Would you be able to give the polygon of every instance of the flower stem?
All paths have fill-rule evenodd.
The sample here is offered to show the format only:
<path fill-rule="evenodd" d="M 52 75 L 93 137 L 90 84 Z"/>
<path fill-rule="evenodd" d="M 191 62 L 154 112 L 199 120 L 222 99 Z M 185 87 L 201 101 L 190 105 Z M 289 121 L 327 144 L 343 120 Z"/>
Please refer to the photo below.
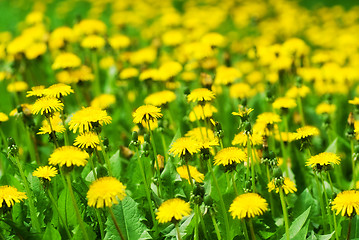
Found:
<path fill-rule="evenodd" d="M 154 226 L 156 233 L 158 230 L 157 226 L 157 222 L 155 219 L 155 215 L 152 206 L 151 196 L 150 192 L 150 188 L 147 182 L 143 165 L 142 160 L 138 155 L 137 158 L 137 159 L 140 170 L 143 180 L 143 181 L 145 185 L 145 191 L 147 200 L 149 205 L 151 216 L 153 222 L 153 226 Z M 137 151 L 135 152 L 138 152 L 138 148 L 136 148 Z"/>
<path fill-rule="evenodd" d="M 120 236 L 121 240 L 125 240 L 125 238 L 121 230 L 115 217 L 111 207 L 108 208 L 112 219 L 116 228 L 116 229 Z"/>
<path fill-rule="evenodd" d="M 49 116 L 46 116 L 46 118 L 50 127 L 52 137 L 56 148 L 60 147 L 59 146 L 58 142 L 57 141 L 56 135 L 53 129 L 50 118 Z"/>
<path fill-rule="evenodd" d="M 18 168 L 23 182 L 25 187 L 26 194 L 28 198 L 28 202 L 30 211 L 30 215 L 33 227 L 36 232 L 41 232 L 41 229 L 39 221 L 38 222 L 37 212 L 34 205 L 33 193 L 32 192 L 30 189 L 29 185 L 22 167 L 18 156 L 16 156 L 14 157 Z"/>
<path fill-rule="evenodd" d="M 97 180 L 98 179 L 97 174 L 95 170 L 94 161 L 93 163 L 93 158 L 94 154 L 92 154 L 89 159 L 90 164 L 93 172 L 94 178 Z"/>
<path fill-rule="evenodd" d="M 354 150 L 354 141 L 355 140 L 351 139 L 351 154 L 352 164 L 352 168 L 353 174 L 352 172 L 353 178 L 353 184 L 355 185 L 353 185 L 355 189 L 356 182 L 356 178 L 355 165 Z"/>
<path fill-rule="evenodd" d="M 327 194 L 323 178 L 322 173 L 320 173 L 321 183 L 322 181 L 323 190 L 325 198 L 325 203 L 327 211 L 327 214 L 329 218 L 330 230 L 331 233 L 333 230 L 333 225 L 331 217 L 331 212 L 328 207 L 328 203 L 329 203 Z"/>
<path fill-rule="evenodd" d="M 108 168 L 109 175 L 112 176 L 113 176 L 110 163 L 108 156 L 106 152 L 103 144 L 101 138 L 100 132 L 97 132 L 97 133 L 99 140 L 100 148 L 101 146 L 101 151 L 105 160 L 105 162 Z"/>
<path fill-rule="evenodd" d="M 70 195 L 75 211 L 78 222 L 83 233 L 83 236 L 85 240 L 89 240 L 85 226 L 79 210 L 72 187 L 71 182 L 71 178 L 69 174 L 65 174 L 66 176 L 67 185 Z"/>
<path fill-rule="evenodd" d="M 69 145 L 68 131 L 66 127 L 65 126 L 65 121 L 64 110 L 61 110 L 61 117 L 62 123 L 65 128 L 64 134 L 64 138 L 65 146 Z"/>
<path fill-rule="evenodd" d="M 347 238 L 345 239 L 350 240 L 351 229 L 352 225 L 352 217 L 349 217 L 349 222 L 348 227 Z"/>
<path fill-rule="evenodd" d="M 251 173 L 252 186 L 253 192 L 256 192 L 255 179 L 254 163 L 252 155 L 251 144 L 250 138 L 249 137 L 249 133 L 247 136 L 247 163 L 248 165 L 250 161 Z M 247 172 L 249 176 L 249 166 L 247 166 Z"/>
<path fill-rule="evenodd" d="M 50 190 L 48 189 L 47 191 L 49 198 L 53 205 L 62 223 L 67 235 L 69 239 L 72 239 L 72 237 L 67 225 L 59 210 L 56 202 Z"/>
<path fill-rule="evenodd" d="M 290 240 L 289 227 L 288 213 L 287 210 L 286 206 L 285 199 L 284 195 L 283 190 L 282 188 L 279 188 L 280 198 L 283 212 L 285 227 L 286 235 L 286 239 L 289 240 Z"/>
<path fill-rule="evenodd" d="M 299 114 L 300 112 L 302 126 L 305 126 L 305 121 L 303 108 L 302 104 L 302 100 L 298 95 L 297 100 L 297 102 L 299 110 Z"/>
<path fill-rule="evenodd" d="M 271 212 L 273 219 L 275 216 L 275 210 L 274 205 L 272 192 L 269 192 Z M 268 183 L 270 183 L 271 179 L 270 174 L 269 167 L 270 166 L 266 165 L 266 170 Z"/>
<path fill-rule="evenodd" d="M 234 172 L 232 170 L 232 172 L 231 176 L 232 174 L 231 178 L 232 177 L 233 186 L 236 196 L 238 196 L 238 192 L 235 180 Z"/>
<path fill-rule="evenodd" d="M 210 209 L 209 211 L 214 227 L 217 237 L 218 240 L 222 240 L 222 238 L 219 230 L 218 225 L 215 218 L 212 210 Z"/>
<path fill-rule="evenodd" d="M 253 226 L 252 219 L 249 219 L 248 221 L 250 229 L 251 236 L 252 240 L 256 240 L 256 239 Z"/>
<path fill-rule="evenodd" d="M 249 237 L 247 227 L 245 222 L 242 218 L 241 222 L 243 230 L 244 236 L 245 236 L 245 240 L 249 240 Z"/>
<path fill-rule="evenodd" d="M 322 197 L 321 190 L 318 178 L 316 174 L 314 172 L 315 182 L 316 180 L 318 194 L 319 200 L 320 205 L 322 214 L 322 221 L 324 232 L 325 233 L 327 232 L 326 223 L 325 225 L 326 221 L 326 215 L 324 207 L 324 205 Z"/>
<path fill-rule="evenodd" d="M 333 220 L 334 224 L 335 236 L 336 240 L 339 240 L 338 232 L 337 228 L 336 217 L 334 210 L 333 212 Z"/>
<path fill-rule="evenodd" d="M 225 226 L 226 232 L 226 236 L 228 240 L 232 239 L 231 238 L 230 235 L 230 230 L 228 217 L 227 213 L 223 199 L 216 177 L 213 170 L 211 162 L 211 158 L 209 158 L 208 161 L 208 169 L 209 169 L 212 176 L 213 181 L 216 189 L 218 193 L 220 204 L 222 211 L 222 212 L 224 219 Z"/>
<path fill-rule="evenodd" d="M 178 225 L 178 223 L 175 223 L 175 226 L 177 233 L 178 240 L 183 240 L 181 238 L 180 231 Z"/>
<path fill-rule="evenodd" d="M 93 89 L 96 96 L 100 95 L 101 91 L 101 86 L 99 76 L 98 63 L 97 59 L 97 55 L 96 51 L 91 51 L 91 55 L 92 65 L 94 70 L 94 74 L 95 76 Z"/>
<path fill-rule="evenodd" d="M 151 122 L 147 121 L 148 129 L 150 133 L 150 139 L 153 150 L 156 167 L 158 178 L 157 184 L 158 188 L 158 196 L 161 197 L 161 182 L 160 173 L 160 169 L 157 157 L 157 152 L 154 138 L 153 133 L 151 129 L 150 123 Z"/>

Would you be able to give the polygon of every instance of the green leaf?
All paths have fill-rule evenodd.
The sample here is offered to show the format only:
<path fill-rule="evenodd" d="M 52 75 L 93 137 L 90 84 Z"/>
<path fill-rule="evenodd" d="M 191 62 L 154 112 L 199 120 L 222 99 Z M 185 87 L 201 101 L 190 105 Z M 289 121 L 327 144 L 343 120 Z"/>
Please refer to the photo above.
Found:
<path fill-rule="evenodd" d="M 47 226 L 42 239 L 45 240 L 51 239 L 52 240 L 61 240 L 61 236 L 59 232 L 52 226 L 53 225 L 49 223 Z"/>
<path fill-rule="evenodd" d="M 325 152 L 336 153 L 337 153 L 337 146 L 338 138 L 335 138 L 331 144 L 329 145 L 325 151 Z"/>
<path fill-rule="evenodd" d="M 298 217 L 293 222 L 290 227 L 289 230 L 290 235 L 290 239 L 292 239 L 300 232 L 308 218 L 311 209 L 311 205 L 309 208 Z M 286 239 L 285 233 L 284 236 L 280 239 L 282 240 Z M 305 234 L 306 236 L 306 233 Z"/>
<path fill-rule="evenodd" d="M 126 239 L 134 239 L 139 240 L 152 239 L 148 232 L 148 228 L 142 223 L 143 218 L 140 213 L 138 209 L 138 205 L 131 197 L 127 196 L 117 205 L 114 205 L 112 208 L 114 214 L 120 228 Z M 109 215 L 106 225 L 106 234 L 105 239 L 119 239 L 119 235 L 113 222 Z"/>
<path fill-rule="evenodd" d="M 60 194 L 58 201 L 58 206 L 60 214 L 62 215 L 64 219 L 68 226 L 76 226 L 77 224 L 77 222 L 75 212 L 70 195 L 67 189 L 64 189 Z"/>

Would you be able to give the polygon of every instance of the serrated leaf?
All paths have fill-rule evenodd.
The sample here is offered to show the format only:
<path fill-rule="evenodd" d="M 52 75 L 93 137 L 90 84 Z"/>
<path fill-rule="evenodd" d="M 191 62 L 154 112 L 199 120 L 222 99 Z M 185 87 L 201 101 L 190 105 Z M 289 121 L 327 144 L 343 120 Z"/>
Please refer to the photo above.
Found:
<path fill-rule="evenodd" d="M 53 225 L 49 223 L 47 226 L 43 236 L 42 239 L 45 240 L 51 239 L 52 240 L 61 240 L 61 236 L 59 232 L 52 226 Z"/>
<path fill-rule="evenodd" d="M 143 219 L 138 209 L 138 205 L 131 197 L 127 196 L 117 205 L 113 205 L 112 209 L 119 226 L 126 239 L 137 239 L 139 240 L 152 239 L 148 232 L 148 228 L 141 222 Z M 119 239 L 120 236 L 116 229 L 116 228 L 110 216 L 109 215 L 106 225 L 106 234 L 105 239 Z"/>

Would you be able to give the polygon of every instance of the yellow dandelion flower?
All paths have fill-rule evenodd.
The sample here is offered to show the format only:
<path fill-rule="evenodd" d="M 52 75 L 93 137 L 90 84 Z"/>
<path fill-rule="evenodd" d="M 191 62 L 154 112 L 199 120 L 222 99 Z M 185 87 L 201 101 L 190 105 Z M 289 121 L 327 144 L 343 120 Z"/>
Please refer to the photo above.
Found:
<path fill-rule="evenodd" d="M 189 115 L 189 118 L 191 122 L 194 122 L 198 120 L 204 120 L 204 119 L 212 117 L 214 112 L 215 113 L 218 112 L 217 108 L 216 108 L 212 105 L 209 103 L 204 104 L 206 105 L 198 105 L 193 108 Z"/>
<path fill-rule="evenodd" d="M 118 34 L 109 38 L 109 42 L 110 46 L 114 49 L 120 49 L 127 48 L 130 44 L 130 38 L 124 35 Z"/>
<path fill-rule="evenodd" d="M 277 98 L 272 104 L 273 108 L 276 109 L 288 109 L 295 108 L 297 105 L 295 100 L 291 98 L 285 97 L 279 97 L 281 98 Z"/>
<path fill-rule="evenodd" d="M 60 113 L 58 112 L 57 111 L 54 115 L 49 118 L 51 125 L 50 127 L 48 120 L 44 120 L 42 123 L 42 126 L 37 134 L 51 134 L 52 130 L 54 132 L 62 133 L 66 131 L 65 126 L 64 128 L 62 120 L 60 117 Z"/>
<path fill-rule="evenodd" d="M 183 68 L 181 64 L 177 62 L 173 61 L 169 61 L 164 63 L 159 67 L 157 77 L 155 80 L 165 81 L 171 78 L 176 76 L 181 72 Z"/>
<path fill-rule="evenodd" d="M 238 112 L 232 112 L 232 115 L 236 116 L 245 117 L 249 116 L 249 114 L 253 111 L 255 110 L 251 108 L 244 107 L 241 105 L 237 108 L 239 109 Z"/>
<path fill-rule="evenodd" d="M 51 166 L 40 166 L 34 171 L 32 175 L 37 177 L 47 179 L 49 181 L 51 181 L 51 178 L 56 176 L 58 174 L 58 170 L 55 167 Z"/>
<path fill-rule="evenodd" d="M 72 93 L 74 93 L 74 90 L 69 85 L 62 83 L 58 83 L 52 85 L 46 89 L 44 91 L 44 95 L 48 96 L 49 97 L 53 97 L 60 98 L 64 96 L 66 96 Z"/>
<path fill-rule="evenodd" d="M 13 93 L 18 92 L 22 92 L 27 90 L 28 88 L 28 84 L 26 82 L 22 81 L 14 81 L 16 82 L 9 83 L 7 86 L 7 91 Z"/>
<path fill-rule="evenodd" d="M 26 49 L 25 54 L 26 58 L 30 60 L 35 59 L 41 55 L 42 55 L 46 52 L 47 48 L 46 44 L 44 43 L 35 43 L 33 44 L 32 44 Z"/>
<path fill-rule="evenodd" d="M 332 201 L 332 205 L 331 209 L 336 212 L 337 216 L 340 212 L 342 216 L 347 216 L 351 217 L 353 213 L 353 211 L 355 215 L 359 214 L 359 191 L 353 190 L 347 190 L 349 191 L 344 191 L 338 194 L 334 200 Z"/>
<path fill-rule="evenodd" d="M 130 60 L 131 65 L 140 65 L 146 63 L 151 63 L 155 61 L 157 57 L 157 51 L 155 48 L 151 47 L 148 47 L 137 50 L 136 52 L 131 53 L 129 61 Z"/>
<path fill-rule="evenodd" d="M 103 34 L 106 32 L 107 28 L 106 24 L 103 22 L 99 20 L 95 19 L 84 19 L 82 20 L 74 26 L 74 30 L 77 35 L 84 35 L 99 34 Z"/>
<path fill-rule="evenodd" d="M 95 181 L 91 184 L 87 193 L 88 203 L 89 206 L 99 208 L 110 207 L 114 204 L 118 204 L 119 202 L 125 198 L 126 194 L 125 190 L 126 188 L 120 181 L 113 177 L 102 177 Z"/>
<path fill-rule="evenodd" d="M 111 123 L 112 119 L 110 116 L 108 116 L 106 111 L 96 107 L 83 107 L 83 108 L 75 113 L 72 117 L 69 123 L 69 129 L 76 133 L 78 129 L 79 133 L 81 133 L 90 131 L 94 126 L 94 125 L 98 124 L 101 126 L 106 125 Z"/>
<path fill-rule="evenodd" d="M 110 107 L 110 105 L 114 104 L 116 101 L 116 97 L 112 94 L 101 94 L 92 100 L 90 105 L 93 107 L 96 107 L 102 109 L 106 109 Z"/>
<path fill-rule="evenodd" d="M 53 70 L 62 69 L 72 68 L 79 67 L 81 64 L 81 60 L 79 57 L 72 53 L 66 52 L 68 53 L 62 53 L 58 55 L 55 59 L 54 63 L 52 64 L 52 68 Z"/>
<path fill-rule="evenodd" d="M 225 37 L 224 36 L 220 34 L 215 32 L 205 34 L 201 39 L 201 43 L 202 42 L 211 46 L 212 47 L 223 47 L 225 45 L 226 41 Z"/>
<path fill-rule="evenodd" d="M 153 79 L 151 80 L 158 79 L 158 69 L 147 69 L 142 72 L 141 73 L 139 77 L 140 80 L 143 81 Z"/>
<path fill-rule="evenodd" d="M 38 99 L 37 99 L 35 103 L 32 106 L 32 114 L 36 114 L 41 113 L 41 115 L 45 114 L 51 114 L 55 112 L 60 111 L 62 110 L 64 105 L 61 101 L 56 98 L 52 97 L 43 97 Z"/>
<path fill-rule="evenodd" d="M 123 80 L 130 79 L 138 76 L 139 74 L 139 73 L 138 69 L 131 67 L 130 68 L 126 68 L 121 71 L 119 75 L 120 79 Z"/>
<path fill-rule="evenodd" d="M 268 191 L 270 192 L 274 190 L 275 190 L 276 193 L 279 193 L 281 187 L 283 189 L 285 194 L 292 193 L 296 192 L 297 190 L 296 186 L 294 182 L 289 179 L 291 178 L 285 177 L 284 176 L 283 183 L 281 186 L 276 186 L 275 183 L 275 179 L 268 183 L 267 188 L 268 186 Z"/>
<path fill-rule="evenodd" d="M 291 141 L 295 140 L 295 133 L 291 132 L 280 132 L 280 136 L 277 132 L 274 136 L 277 141 L 289 142 L 293 142 Z"/>
<path fill-rule="evenodd" d="M 247 133 L 246 135 L 244 131 L 241 132 L 235 135 L 234 139 L 233 139 L 231 144 L 234 145 L 239 145 L 243 147 L 247 146 Z M 254 133 L 251 135 L 249 135 L 249 139 L 250 139 L 252 145 L 255 146 L 262 145 L 263 143 L 263 139 L 261 135 Z"/>
<path fill-rule="evenodd" d="M 15 188 L 11 186 L 6 185 L 4 186 L 0 186 L 0 209 L 5 203 L 7 207 L 11 207 L 15 204 L 13 203 L 19 202 L 24 199 L 27 199 L 26 193 L 22 192 L 20 192 Z"/>
<path fill-rule="evenodd" d="M 159 222 L 160 223 L 165 223 L 173 221 L 180 221 L 184 216 L 188 216 L 191 212 L 190 204 L 181 199 L 177 198 L 173 198 L 175 199 L 170 199 L 162 203 L 158 210 L 156 218 Z"/>
<path fill-rule="evenodd" d="M 295 137 L 295 139 L 299 140 L 300 139 L 306 139 L 304 138 L 315 136 L 320 134 L 319 129 L 313 126 L 305 126 L 296 130 Z"/>
<path fill-rule="evenodd" d="M 86 36 L 81 42 L 81 46 L 84 48 L 97 49 L 101 48 L 105 46 L 105 39 L 103 37 L 96 35 L 88 35 L 90 36 Z"/>
<path fill-rule="evenodd" d="M 335 112 L 336 108 L 337 107 L 333 104 L 325 103 L 320 103 L 316 108 L 315 110 L 317 114 L 322 114 L 326 113 L 327 114 L 331 114 L 331 113 Z"/>
<path fill-rule="evenodd" d="M 0 123 L 3 122 L 5 122 L 9 120 L 9 119 L 8 115 L 4 114 L 6 113 L 0 112 Z"/>
<path fill-rule="evenodd" d="M 164 90 L 159 92 L 153 93 L 149 95 L 144 99 L 144 103 L 158 107 L 162 106 L 175 100 L 176 98 L 176 94 L 173 92 L 168 90 Z"/>
<path fill-rule="evenodd" d="M 39 86 L 35 86 L 31 88 L 31 91 L 27 91 L 27 93 L 26 97 L 36 96 L 37 97 L 42 97 L 44 94 L 45 86 L 41 85 Z"/>
<path fill-rule="evenodd" d="M 295 98 L 300 97 L 302 98 L 309 94 L 310 92 L 310 88 L 304 85 L 300 87 L 293 86 L 295 87 L 290 88 L 285 95 L 290 98 L 297 99 Z"/>
<path fill-rule="evenodd" d="M 255 120 L 259 123 L 264 123 L 268 125 L 271 124 L 273 124 L 281 122 L 281 119 L 279 115 L 274 113 L 269 112 L 265 112 L 257 116 L 257 120 Z"/>
<path fill-rule="evenodd" d="M 76 137 L 76 138 L 74 141 L 74 146 L 76 146 L 82 148 L 96 148 L 100 144 L 98 136 L 96 133 L 89 131 L 91 132 L 87 132 L 83 133 Z"/>
<path fill-rule="evenodd" d="M 202 183 L 204 179 L 204 175 L 197 170 L 197 168 L 189 165 L 189 169 L 192 180 L 193 178 L 196 182 L 201 183 Z M 190 182 L 190 181 L 187 168 L 186 166 L 181 166 L 176 169 L 176 170 L 178 174 L 179 174 L 181 178 L 186 179 Z"/>
<path fill-rule="evenodd" d="M 247 158 L 247 156 L 245 152 L 239 148 L 235 147 L 226 147 L 228 148 L 224 148 L 217 153 L 214 158 L 214 164 L 216 165 L 220 165 L 220 164 L 224 166 L 234 163 L 234 162 L 239 163 L 240 163 L 246 160 Z"/>
<path fill-rule="evenodd" d="M 175 156 L 181 157 L 181 158 L 189 154 L 192 155 L 196 153 L 200 150 L 200 146 L 197 141 L 194 140 L 188 137 L 180 137 L 182 138 L 178 138 L 175 142 L 173 142 L 171 148 L 170 146 L 169 152 Z"/>
<path fill-rule="evenodd" d="M 71 72 L 71 76 L 74 80 L 75 78 L 75 82 L 80 82 L 93 81 L 94 79 L 94 74 L 92 72 L 91 68 L 85 65 L 83 65 L 78 69 L 74 70 Z"/>
<path fill-rule="evenodd" d="M 242 74 L 238 69 L 231 67 L 221 66 L 216 69 L 216 76 L 214 81 L 216 85 L 226 85 L 234 82 L 235 80 L 240 78 L 241 76 L 242 78 Z"/>
<path fill-rule="evenodd" d="M 134 123 L 144 123 L 153 122 L 159 118 L 160 118 L 164 115 L 161 113 L 161 109 L 152 105 L 143 105 L 136 109 L 135 112 L 132 113 Z"/>
<path fill-rule="evenodd" d="M 306 166 L 315 167 L 319 165 L 322 166 L 324 166 L 332 164 L 339 165 L 340 163 L 340 157 L 336 154 L 328 152 L 323 152 L 309 158 L 307 162 L 306 161 Z"/>
<path fill-rule="evenodd" d="M 215 98 L 215 94 L 210 90 L 206 88 L 199 88 L 191 91 L 191 92 L 187 97 L 188 102 L 197 102 L 211 101 Z"/>
<path fill-rule="evenodd" d="M 258 194 L 256 193 L 245 193 L 235 198 L 230 207 L 229 211 L 234 220 L 237 216 L 238 219 L 248 218 L 252 218 L 256 216 L 262 215 L 264 212 L 268 210 L 268 205 L 267 201 Z"/>
<path fill-rule="evenodd" d="M 187 137 L 189 137 L 196 141 L 200 146 L 202 148 L 207 148 L 207 149 L 213 146 L 217 146 L 219 145 L 219 141 L 212 130 L 208 129 L 205 127 L 198 127 L 189 131 L 184 135 Z"/>
<path fill-rule="evenodd" d="M 355 105 L 359 105 L 359 97 L 355 97 L 354 99 L 348 101 L 349 104 Z"/>
<path fill-rule="evenodd" d="M 249 98 L 255 95 L 255 91 L 251 88 L 249 84 L 241 82 L 240 83 L 236 83 L 230 86 L 230 96 L 233 98 L 238 98 L 240 99 Z"/>
<path fill-rule="evenodd" d="M 32 114 L 32 107 L 33 105 L 25 103 L 26 104 L 20 104 L 21 111 L 24 115 L 28 116 Z M 17 116 L 19 113 L 17 108 L 13 109 L 9 114 L 9 116 Z"/>
<path fill-rule="evenodd" d="M 50 156 L 49 160 L 49 164 L 54 165 L 59 165 L 60 167 L 64 165 L 68 167 L 70 167 L 74 165 L 79 166 L 84 166 L 87 164 L 87 160 L 89 157 L 88 153 L 76 147 L 72 146 L 64 146 L 54 150 L 54 151 Z"/>

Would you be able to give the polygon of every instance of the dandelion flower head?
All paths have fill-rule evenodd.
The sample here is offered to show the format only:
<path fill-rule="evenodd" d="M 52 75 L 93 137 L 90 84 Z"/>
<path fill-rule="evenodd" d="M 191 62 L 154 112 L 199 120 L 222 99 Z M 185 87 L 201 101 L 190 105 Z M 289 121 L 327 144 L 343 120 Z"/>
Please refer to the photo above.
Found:
<path fill-rule="evenodd" d="M 9 207 L 13 206 L 15 202 L 19 202 L 24 199 L 27 199 L 27 197 L 25 193 L 24 192 L 20 192 L 15 188 L 11 186 L 6 185 L 4 186 L 0 186 L 0 209 L 4 204 L 4 203 Z"/>
<path fill-rule="evenodd" d="M 62 53 L 58 55 L 55 59 L 54 63 L 52 65 L 52 69 L 54 70 L 72 68 L 79 67 L 81 64 L 81 59 L 73 53 L 68 52 L 66 53 Z"/>
<path fill-rule="evenodd" d="M 268 191 L 270 192 L 274 190 L 277 194 L 280 190 L 280 188 L 282 188 L 285 194 L 292 193 L 296 192 L 297 190 L 295 183 L 288 178 L 289 177 L 284 177 L 283 182 L 281 186 L 276 186 L 275 181 L 275 179 L 268 183 Z"/>
<path fill-rule="evenodd" d="M 269 112 L 265 112 L 257 116 L 257 122 L 262 123 L 264 123 L 268 125 L 271 124 L 273 124 L 281 122 L 281 119 L 279 115 L 274 113 Z"/>
<path fill-rule="evenodd" d="M 291 98 L 287 97 L 280 97 L 275 100 L 272 105 L 274 109 L 288 109 L 295 108 L 297 105 L 295 100 Z"/>
<path fill-rule="evenodd" d="M 230 207 L 229 211 L 234 219 L 237 217 L 239 219 L 248 218 L 252 218 L 256 216 L 262 215 L 264 212 L 268 210 L 268 205 L 267 201 L 258 194 L 256 193 L 246 193 L 236 197 L 230 206 Z"/>
<path fill-rule="evenodd" d="M 30 91 L 27 91 L 27 93 L 26 97 L 36 96 L 37 97 L 42 97 L 44 94 L 45 86 L 41 85 L 37 86 L 32 87 Z"/>
<path fill-rule="evenodd" d="M 37 134 L 51 134 L 52 130 L 54 132 L 62 133 L 67 130 L 65 128 L 63 125 L 62 118 L 61 120 L 59 112 L 56 112 L 54 115 L 47 119 L 42 122 L 42 126 Z M 50 127 L 50 125 L 48 121 L 50 121 L 51 125 Z"/>
<path fill-rule="evenodd" d="M 355 214 L 359 214 L 359 191 L 353 190 L 348 190 L 342 192 L 338 194 L 334 200 L 332 201 L 332 205 L 331 209 L 336 212 L 337 216 L 340 212 L 342 216 L 347 216 L 351 217 L 354 211 Z"/>
<path fill-rule="evenodd" d="M 319 135 L 319 129 L 313 126 L 305 126 L 296 130 L 295 137 L 295 139 L 299 140 L 300 139 L 305 139 L 305 138 L 314 136 Z"/>
<path fill-rule="evenodd" d="M 3 122 L 5 122 L 9 120 L 8 114 L 7 116 L 5 113 L 0 112 L 0 123 Z"/>
<path fill-rule="evenodd" d="M 52 85 L 46 89 L 44 90 L 44 94 L 49 97 L 53 97 L 60 98 L 64 96 L 66 96 L 72 93 L 74 93 L 74 90 L 69 85 L 62 83 L 58 83 Z"/>
<path fill-rule="evenodd" d="M 57 169 L 55 167 L 51 166 L 40 166 L 33 172 L 33 176 L 35 176 L 41 178 L 48 179 L 46 180 L 51 181 L 51 178 L 56 176 L 58 173 Z"/>
<path fill-rule="evenodd" d="M 61 101 L 54 97 L 44 97 L 37 99 L 35 103 L 32 106 L 32 114 L 37 114 L 41 113 L 41 115 L 52 114 L 55 112 L 57 112 L 63 110 L 63 108 L 64 104 Z"/>
<path fill-rule="evenodd" d="M 172 221 L 180 221 L 184 216 L 188 216 L 191 212 L 190 204 L 181 199 L 177 198 L 173 198 L 175 199 L 170 199 L 162 203 L 158 210 L 156 218 L 159 222 L 160 223 L 166 223 Z"/>
<path fill-rule="evenodd" d="M 149 121 L 153 122 L 164 115 L 161 113 L 161 109 L 155 106 L 151 105 L 144 105 L 142 106 L 141 106 L 135 110 L 132 115 L 134 119 L 133 120 L 134 123 L 148 123 Z"/>
<path fill-rule="evenodd" d="M 97 134 L 91 131 L 82 133 L 79 136 L 78 135 L 74 141 L 74 146 L 76 146 L 82 148 L 95 148 L 100 144 L 99 139 Z"/>
<path fill-rule="evenodd" d="M 245 152 L 239 148 L 235 147 L 226 147 L 228 148 L 224 148 L 217 153 L 214 158 L 214 164 L 217 165 L 221 165 L 225 166 L 234 163 L 240 163 L 246 160 L 247 157 Z"/>
<path fill-rule="evenodd" d="M 72 146 L 64 146 L 59 148 L 58 148 L 50 155 L 49 162 L 52 165 L 57 165 L 61 166 L 65 165 L 68 167 L 70 167 L 74 165 L 77 166 L 85 166 L 89 157 L 88 153 L 76 147 Z"/>
<path fill-rule="evenodd" d="M 309 158 L 307 162 L 306 161 L 306 166 L 315 167 L 319 165 L 322 166 L 324 166 L 332 164 L 338 165 L 340 162 L 340 157 L 336 154 L 328 152 L 323 152 Z"/>
<path fill-rule="evenodd" d="M 180 137 L 182 138 L 178 138 L 175 142 L 173 142 L 171 147 L 169 150 L 169 152 L 175 156 L 182 157 L 183 157 L 189 154 L 192 155 L 196 153 L 200 150 L 200 146 L 198 142 L 188 137 Z"/>
<path fill-rule="evenodd" d="M 193 90 L 192 90 L 190 94 L 187 97 L 188 102 L 205 102 L 211 101 L 215 98 L 215 94 L 210 90 L 206 88 L 198 88 Z"/>
<path fill-rule="evenodd" d="M 73 131 L 75 134 L 78 130 L 80 134 L 81 133 L 90 131 L 93 127 L 97 124 L 101 126 L 106 125 L 111 123 L 112 119 L 110 116 L 108 116 L 106 111 L 96 107 L 83 107 L 83 108 L 75 113 L 72 117 L 69 123 L 69 129 Z"/>
<path fill-rule="evenodd" d="M 125 198 L 126 194 L 125 190 L 126 188 L 120 181 L 113 177 L 103 177 L 98 179 L 91 184 L 87 193 L 88 203 L 89 206 L 99 208 L 110 207 L 114 204 L 118 204 L 119 202 Z"/>
<path fill-rule="evenodd" d="M 153 93 L 147 96 L 144 101 L 145 104 L 153 105 L 154 106 L 159 107 L 166 104 L 171 102 L 175 100 L 176 98 L 176 94 L 173 92 L 168 90 L 164 90 L 159 92 Z"/>
<path fill-rule="evenodd" d="M 193 179 L 197 182 L 200 183 L 202 183 L 204 179 L 204 175 L 197 170 L 197 168 L 190 165 L 188 165 L 191 177 Z M 185 166 L 181 166 L 176 169 L 177 173 L 179 174 L 181 178 L 186 179 L 189 181 L 190 181 L 188 173 L 187 166 L 183 165 Z"/>
<path fill-rule="evenodd" d="M 116 97 L 114 95 L 110 94 L 101 94 L 91 101 L 91 105 L 92 107 L 96 107 L 102 109 L 106 109 L 110 107 L 110 106 L 116 102 Z"/>

